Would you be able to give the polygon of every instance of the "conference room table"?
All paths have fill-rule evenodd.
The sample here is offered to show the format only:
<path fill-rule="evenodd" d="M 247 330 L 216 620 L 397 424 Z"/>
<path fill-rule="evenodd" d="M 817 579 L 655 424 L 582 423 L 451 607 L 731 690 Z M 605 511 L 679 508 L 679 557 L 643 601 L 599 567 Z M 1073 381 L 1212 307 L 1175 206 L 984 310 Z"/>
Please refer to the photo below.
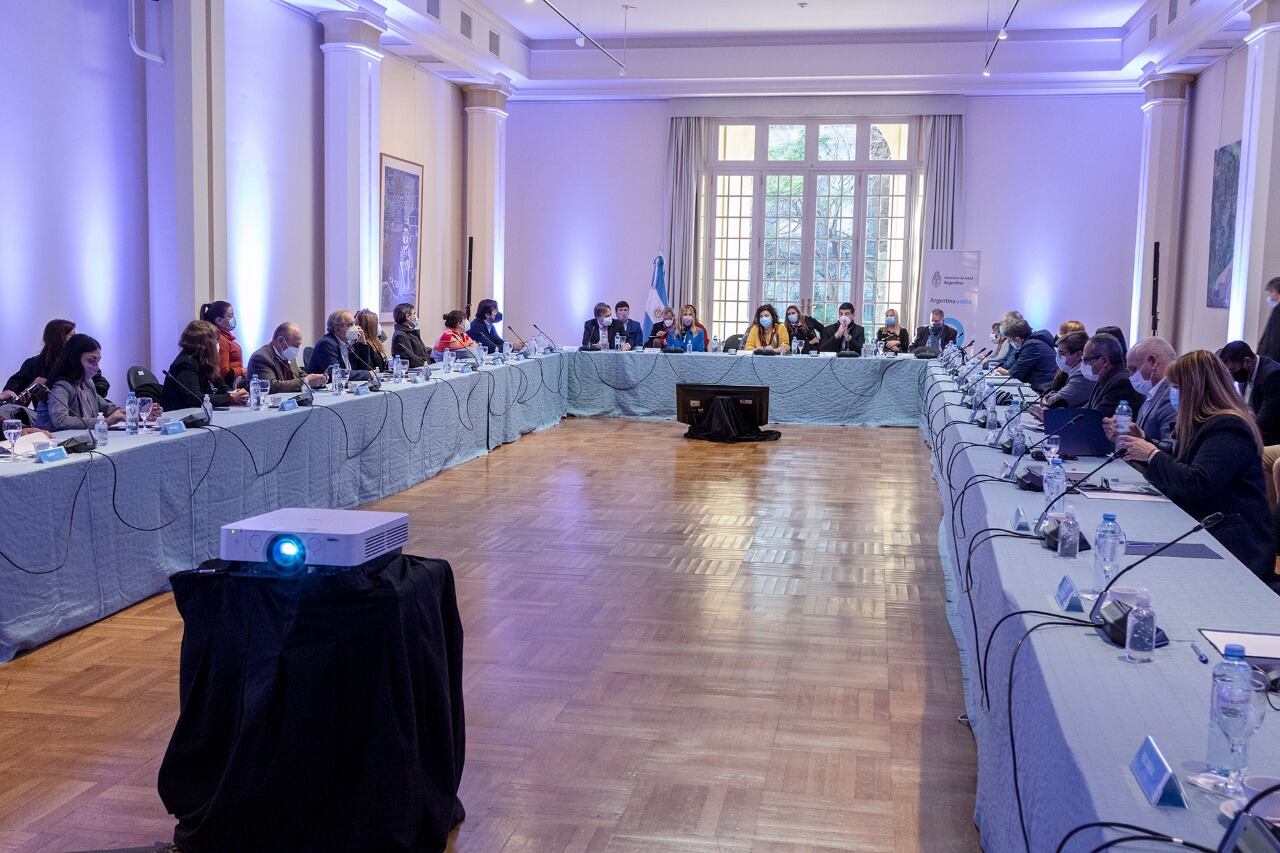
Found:
<path fill-rule="evenodd" d="M 569 363 L 569 415 L 675 419 L 675 389 L 677 384 L 769 386 L 769 421 L 776 424 L 799 423 L 840 424 L 867 426 L 915 426 L 919 419 L 919 382 L 927 362 L 910 356 L 837 358 L 832 354 L 770 356 L 739 353 L 684 353 L 600 351 L 575 351 Z"/>
<path fill-rule="evenodd" d="M 1228 824 L 1218 810 L 1223 800 L 1183 782 L 1187 809 L 1150 806 L 1129 767 L 1145 738 L 1150 736 L 1180 779 L 1203 769 L 1210 733 L 1211 666 L 1222 660 L 1198 629 L 1280 632 L 1280 600 L 1206 531 L 1184 540 L 1209 546 L 1221 559 L 1157 556 L 1123 577 L 1119 586 L 1150 589 L 1158 624 L 1171 638 L 1149 664 L 1130 663 L 1091 626 L 1043 627 L 1019 642 L 1033 625 L 1054 621 L 1054 615 L 1015 615 L 1000 626 L 987 661 L 987 703 L 982 699 L 981 658 L 990 634 L 1003 617 L 1025 609 L 1084 618 L 1088 613 L 1063 614 L 1053 596 L 1061 578 L 1068 574 L 1081 590 L 1092 587 L 1092 553 L 1085 551 L 1075 560 L 1060 559 L 1037 542 L 1007 537 L 989 539 L 985 529 L 1009 529 L 1019 507 L 1033 525 L 1044 507 L 1043 494 L 1020 490 L 1007 481 L 970 481 L 975 475 L 997 475 L 1012 456 L 986 445 L 987 429 L 970 423 L 953 379 L 935 361 L 922 379 L 922 430 L 931 451 L 944 509 L 938 540 L 948 589 L 948 615 L 962 662 L 966 706 L 978 751 L 978 782 L 975 817 L 986 851 L 1054 851 L 1067 832 L 1090 821 L 1123 821 L 1215 848 Z M 1068 497 L 1090 542 L 1103 513 L 1113 511 L 1130 541 L 1169 542 L 1197 523 L 1167 499 L 1135 500 L 1091 492 Z M 1271 716 L 1253 739 L 1249 753 L 1250 772 L 1280 777 L 1280 716 Z M 1089 830 L 1072 839 L 1068 852 L 1089 850 L 1118 833 Z M 1117 460 L 1092 478 L 1115 477 L 1125 482 L 1144 482 L 1139 471 Z M 1069 472 L 1086 473 L 1105 460 L 1085 458 L 1066 464 Z M 1202 665 L 1190 645 L 1193 640 L 1211 660 Z M 977 536 L 979 542 L 966 572 L 969 547 Z M 1009 671 L 1016 652 L 1016 667 L 1010 692 Z"/>

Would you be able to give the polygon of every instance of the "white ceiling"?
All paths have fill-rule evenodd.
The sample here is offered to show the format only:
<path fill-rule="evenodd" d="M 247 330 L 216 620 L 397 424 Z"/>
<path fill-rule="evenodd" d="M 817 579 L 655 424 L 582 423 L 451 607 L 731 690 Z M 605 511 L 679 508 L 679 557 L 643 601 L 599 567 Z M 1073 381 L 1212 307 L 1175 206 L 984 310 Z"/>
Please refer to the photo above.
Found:
<path fill-rule="evenodd" d="M 808 0 L 806 9 L 795 0 L 552 0 L 566 15 L 594 37 L 621 37 L 623 26 L 623 1 L 636 7 L 630 12 L 629 33 L 638 37 L 842 32 L 859 31 L 945 30 L 968 31 L 985 29 L 988 18 L 988 0 Z M 1010 29 L 1118 28 L 1125 24 L 1141 4 L 1140 0 L 1020 0 Z M 542 0 L 486 0 L 486 4 L 531 39 L 564 39 L 575 34 Z M 1008 13 L 1012 0 L 990 0 L 991 27 L 997 29 Z"/>

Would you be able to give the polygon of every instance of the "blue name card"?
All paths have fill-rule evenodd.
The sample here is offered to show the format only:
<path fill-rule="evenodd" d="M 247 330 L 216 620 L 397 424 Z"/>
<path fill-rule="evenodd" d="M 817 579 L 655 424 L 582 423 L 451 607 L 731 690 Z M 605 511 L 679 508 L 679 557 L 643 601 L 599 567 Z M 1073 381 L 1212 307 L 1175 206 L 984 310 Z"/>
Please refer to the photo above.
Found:
<path fill-rule="evenodd" d="M 368 385 L 364 384 L 356 386 L 355 393 L 356 396 L 363 396 L 369 394 L 370 392 Z"/>
<path fill-rule="evenodd" d="M 36 453 L 35 463 L 48 463 L 65 460 L 67 456 L 65 448 L 60 446 L 42 449 Z"/>
<path fill-rule="evenodd" d="M 164 435 L 176 435 L 186 432 L 185 424 L 180 420 L 173 420 L 164 424 L 161 428 L 160 432 Z"/>
<path fill-rule="evenodd" d="M 1055 593 L 1055 599 L 1060 609 L 1066 612 L 1083 612 L 1083 604 L 1076 586 L 1069 576 L 1064 575 L 1059 584 Z"/>
<path fill-rule="evenodd" d="M 1011 524 L 1013 532 L 1030 532 L 1030 524 L 1022 508 L 1018 505 L 1015 509 Z"/>
<path fill-rule="evenodd" d="M 1151 805 L 1176 808 L 1186 808 L 1186 799 L 1175 774 L 1151 737 L 1147 736 L 1130 765 L 1131 770 Z"/>
<path fill-rule="evenodd" d="M 284 412 L 296 410 L 298 406 L 297 400 L 292 397 L 288 397 L 283 400 L 280 405 L 280 411 Z"/>

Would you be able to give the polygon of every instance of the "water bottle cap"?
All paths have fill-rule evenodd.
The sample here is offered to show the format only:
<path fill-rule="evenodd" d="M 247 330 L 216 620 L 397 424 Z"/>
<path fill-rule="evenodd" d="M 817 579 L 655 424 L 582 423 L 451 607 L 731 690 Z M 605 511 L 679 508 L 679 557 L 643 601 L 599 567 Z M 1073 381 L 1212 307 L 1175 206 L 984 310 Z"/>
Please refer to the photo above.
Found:
<path fill-rule="evenodd" d="M 1151 596 L 1149 590 L 1144 588 L 1138 590 L 1136 597 L 1137 606 L 1141 608 L 1150 608 Z"/>
<path fill-rule="evenodd" d="M 1074 517 L 1076 510 L 1074 504 L 1067 504 L 1065 510 L 1065 515 L 1068 517 Z"/>
<path fill-rule="evenodd" d="M 1229 644 L 1225 646 L 1223 654 L 1225 658 L 1235 660 L 1243 660 L 1245 655 L 1245 651 L 1243 646 L 1238 644 Z"/>
<path fill-rule="evenodd" d="M 1113 513 L 1103 513 L 1103 522 L 1116 522 L 1116 515 Z"/>
<path fill-rule="evenodd" d="M 1063 467 L 1061 458 L 1056 457 L 1052 460 L 1051 465 L 1055 468 L 1061 468 Z"/>

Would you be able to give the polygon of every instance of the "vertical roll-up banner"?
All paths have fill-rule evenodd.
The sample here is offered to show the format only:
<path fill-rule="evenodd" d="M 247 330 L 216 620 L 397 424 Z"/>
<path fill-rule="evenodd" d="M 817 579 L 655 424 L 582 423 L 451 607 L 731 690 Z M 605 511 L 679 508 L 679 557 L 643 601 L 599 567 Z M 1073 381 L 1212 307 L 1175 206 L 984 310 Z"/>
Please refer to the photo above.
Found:
<path fill-rule="evenodd" d="M 924 273 L 922 280 L 921 316 L 918 325 L 928 325 L 933 310 L 940 309 L 944 312 L 944 322 L 958 330 L 958 344 L 963 345 L 974 338 L 980 340 L 984 337 L 978 310 L 979 282 L 981 252 L 974 250 L 925 250 L 924 255 Z"/>

